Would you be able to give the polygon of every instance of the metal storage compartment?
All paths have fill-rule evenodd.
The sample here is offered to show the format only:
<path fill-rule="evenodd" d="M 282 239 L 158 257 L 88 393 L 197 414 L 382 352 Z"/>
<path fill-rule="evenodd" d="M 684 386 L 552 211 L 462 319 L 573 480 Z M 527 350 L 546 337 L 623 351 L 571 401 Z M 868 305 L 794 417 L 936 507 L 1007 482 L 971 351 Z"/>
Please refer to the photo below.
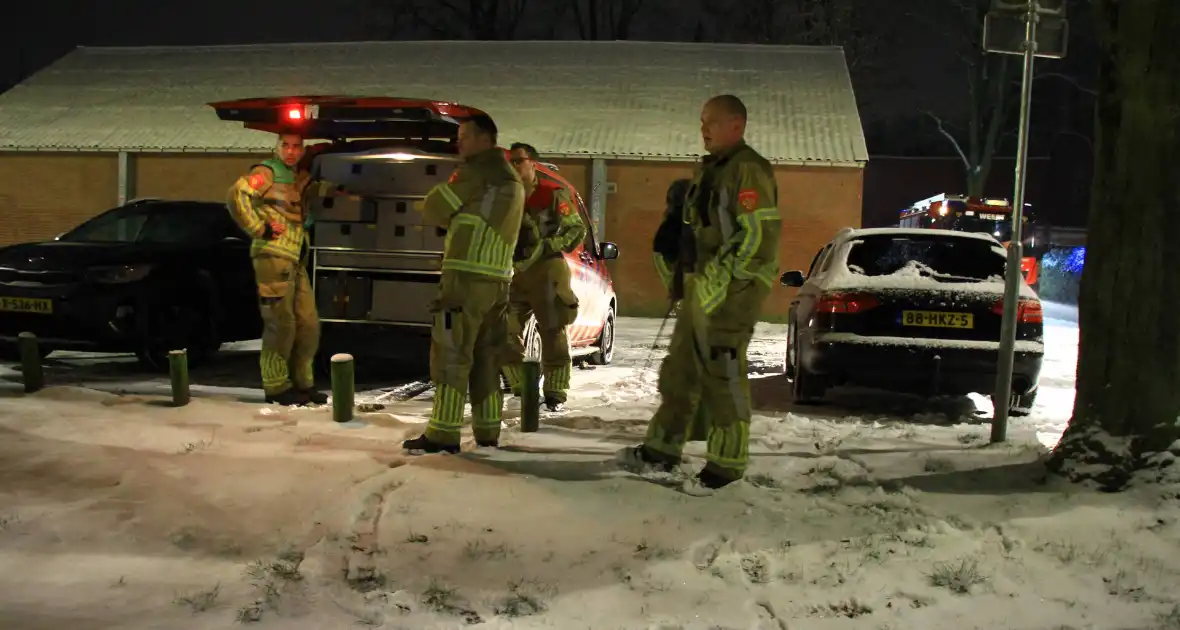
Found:
<path fill-rule="evenodd" d="M 390 254 L 373 252 L 350 252 L 325 250 L 318 253 L 317 268 L 342 268 L 352 270 L 398 270 L 421 271 L 439 271 L 441 267 L 441 257 L 419 253 Z"/>
<path fill-rule="evenodd" d="M 367 319 L 370 308 L 372 280 L 367 277 L 341 271 L 337 272 L 320 273 L 316 279 L 315 290 L 317 309 L 321 319 L 341 319 L 362 320 Z"/>
<path fill-rule="evenodd" d="M 363 250 L 377 250 L 379 232 L 377 223 L 345 222 L 336 222 L 323 221 L 315 223 L 312 241 L 312 247 L 345 248 Z"/>
<path fill-rule="evenodd" d="M 434 186 L 447 180 L 455 167 L 454 161 L 435 159 L 423 156 L 414 160 L 391 160 L 378 157 L 390 151 L 371 151 L 366 153 L 327 154 L 317 158 L 320 178 L 340 186 L 354 194 L 365 196 L 423 196 Z"/>
<path fill-rule="evenodd" d="M 421 251 L 423 247 L 423 228 L 418 225 L 400 225 L 386 226 L 379 224 L 378 232 L 377 249 L 384 251 Z"/>
<path fill-rule="evenodd" d="M 434 315 L 429 311 L 429 304 L 438 296 L 438 283 L 433 278 L 423 277 L 414 280 L 388 279 L 374 279 L 372 286 L 372 306 L 370 313 L 370 320 L 431 323 Z"/>
<path fill-rule="evenodd" d="M 375 222 L 377 218 L 377 203 L 359 196 L 347 194 L 339 187 L 327 196 L 313 198 L 309 200 L 308 209 L 315 221 L 343 222 Z"/>
<path fill-rule="evenodd" d="M 378 233 L 377 249 L 385 251 L 421 251 L 424 244 L 420 213 L 412 208 L 413 199 L 383 199 L 376 202 Z"/>

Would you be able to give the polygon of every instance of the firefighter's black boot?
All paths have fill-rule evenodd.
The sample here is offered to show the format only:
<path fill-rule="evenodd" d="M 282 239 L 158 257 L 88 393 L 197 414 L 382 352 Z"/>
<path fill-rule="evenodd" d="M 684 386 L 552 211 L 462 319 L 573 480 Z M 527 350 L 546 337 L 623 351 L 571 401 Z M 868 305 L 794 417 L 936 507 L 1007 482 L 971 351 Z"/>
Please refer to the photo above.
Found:
<path fill-rule="evenodd" d="M 622 467 L 638 474 L 650 471 L 665 473 L 672 473 L 678 470 L 681 462 L 677 459 L 666 456 L 648 449 L 643 445 L 625 448 L 617 454 L 617 460 Z"/>
<path fill-rule="evenodd" d="M 548 412 L 558 412 L 564 409 L 564 402 L 552 397 L 546 397 L 542 403 Z"/>
<path fill-rule="evenodd" d="M 269 394 L 265 396 L 265 401 L 269 404 L 278 404 L 284 406 L 301 406 L 312 402 L 305 392 L 292 388 L 290 388 L 277 394 L 271 395 Z"/>
<path fill-rule="evenodd" d="M 307 398 L 309 403 L 317 405 L 324 405 L 328 403 L 328 396 L 325 394 L 313 388 L 313 389 L 300 390 L 303 395 Z"/>
<path fill-rule="evenodd" d="M 449 445 L 437 443 L 423 435 L 403 442 L 403 448 L 409 451 L 420 451 L 429 454 L 444 452 L 451 454 L 456 454 L 460 452 L 460 445 Z"/>
<path fill-rule="evenodd" d="M 722 475 L 712 470 L 707 465 L 698 475 L 698 482 L 703 487 L 712 490 L 716 490 L 724 487 L 736 482 L 737 480 Z"/>

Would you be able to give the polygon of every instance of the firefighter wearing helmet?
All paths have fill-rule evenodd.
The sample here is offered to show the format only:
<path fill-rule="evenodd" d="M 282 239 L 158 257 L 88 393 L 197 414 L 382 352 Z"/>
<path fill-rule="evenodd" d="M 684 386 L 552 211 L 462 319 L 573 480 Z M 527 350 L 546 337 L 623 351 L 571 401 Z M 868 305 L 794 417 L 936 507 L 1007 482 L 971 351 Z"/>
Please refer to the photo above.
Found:
<path fill-rule="evenodd" d="M 310 221 L 301 202 L 305 178 L 296 174 L 305 149 L 303 138 L 296 134 L 280 134 L 273 156 L 253 166 L 249 172 L 235 181 L 229 191 L 228 208 L 236 223 L 253 239 L 250 250 L 259 296 L 259 305 L 263 326 L 260 368 L 266 402 L 290 406 L 327 403 L 327 396 L 314 388 L 313 361 L 318 348 L 320 324 L 306 266 L 307 258 L 306 236 Z"/>
<path fill-rule="evenodd" d="M 571 271 L 562 253 L 573 252 L 585 239 L 588 230 L 564 188 L 556 183 L 539 179 L 536 173 L 537 151 L 530 144 L 516 143 L 510 147 L 511 160 L 524 185 L 527 196 L 520 234 L 514 256 L 515 274 L 512 281 L 509 314 L 509 353 L 503 370 L 514 395 L 521 395 L 522 366 L 525 355 L 523 328 L 530 314 L 535 314 L 540 339 L 543 376 L 543 403 L 551 411 L 557 411 L 566 403 L 572 365 L 566 328 L 576 320 L 579 305 L 571 285 Z"/>
<path fill-rule="evenodd" d="M 703 159 L 686 193 L 676 235 L 662 228 L 656 239 L 657 269 L 673 291 L 673 298 L 682 301 L 667 355 L 661 364 L 658 387 L 662 401 L 650 424 L 644 444 L 620 452 L 621 464 L 633 470 L 678 469 L 686 440 L 707 439 L 706 466 L 690 485 L 707 493 L 741 479 L 747 466 L 751 406 L 746 353 L 763 305 L 778 275 L 780 228 L 777 187 L 770 163 L 744 142 L 747 109 L 736 96 L 724 95 L 710 99 L 702 109 L 701 130 L 707 155 Z M 680 196 L 679 186 L 669 196 Z"/>
<path fill-rule="evenodd" d="M 465 405 L 470 397 L 474 438 L 478 446 L 498 446 L 504 404 L 499 375 L 505 350 L 509 288 L 513 272 L 513 255 L 521 225 L 525 194 L 519 175 L 510 166 L 503 150 L 496 146 L 498 132 L 493 119 L 481 113 L 465 120 L 459 128 L 458 147 L 462 161 L 448 182 L 435 186 L 417 206 L 427 222 L 447 229 L 439 292 L 431 307 L 434 316 L 431 330 L 430 371 L 435 390 L 432 412 L 424 435 L 403 442 L 403 447 L 413 453 L 458 452 Z"/>

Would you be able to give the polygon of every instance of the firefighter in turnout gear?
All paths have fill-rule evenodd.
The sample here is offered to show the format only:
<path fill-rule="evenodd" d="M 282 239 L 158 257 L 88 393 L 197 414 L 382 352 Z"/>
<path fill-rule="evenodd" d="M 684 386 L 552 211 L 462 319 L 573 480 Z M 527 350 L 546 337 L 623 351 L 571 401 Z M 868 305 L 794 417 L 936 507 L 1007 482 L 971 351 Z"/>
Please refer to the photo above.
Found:
<path fill-rule="evenodd" d="M 511 287 L 508 326 L 509 353 L 504 368 L 504 374 L 514 395 L 521 395 L 522 365 L 525 355 L 523 331 L 530 314 L 535 315 L 541 344 L 544 404 L 550 411 L 558 411 L 566 403 L 572 366 L 566 329 L 576 320 L 579 304 L 571 286 L 571 270 L 562 254 L 574 251 L 586 238 L 587 228 L 564 187 L 554 182 L 539 179 L 536 172 L 537 152 L 530 144 L 516 143 L 510 147 L 510 158 L 525 187 L 526 194 L 525 211 L 514 256 L 515 273 Z"/>
<path fill-rule="evenodd" d="M 431 309 L 434 315 L 431 337 L 430 371 L 435 390 L 433 408 L 425 434 L 402 443 L 408 451 L 458 453 L 464 408 L 470 394 L 473 434 L 478 446 L 498 446 L 504 397 L 500 385 L 500 371 L 505 350 L 509 288 L 513 272 L 512 258 L 522 220 L 525 194 L 520 178 L 510 165 L 503 150 L 496 147 L 497 130 L 492 118 L 479 114 L 465 121 L 459 129 L 459 153 L 463 160 L 448 182 L 434 187 L 418 206 L 427 221 L 447 229 L 439 293 Z"/>
<path fill-rule="evenodd" d="M 683 207 L 681 237 L 675 249 L 676 258 L 671 265 L 662 252 L 656 252 L 657 269 L 671 288 L 680 288 L 680 306 L 668 352 L 660 368 L 659 387 L 661 403 L 650 424 L 644 444 L 620 452 L 622 463 L 633 470 L 662 469 L 670 472 L 679 468 L 684 443 L 695 435 L 694 424 L 707 430 L 707 465 L 685 488 L 707 493 L 741 479 L 747 467 L 749 428 L 751 414 L 746 352 L 762 307 L 778 274 L 781 218 L 777 206 L 777 187 L 771 165 L 744 141 L 746 110 L 739 98 L 724 94 L 710 99 L 702 108 L 701 129 L 707 156 L 703 158 L 687 191 Z"/>
<path fill-rule="evenodd" d="M 266 401 L 284 405 L 325 404 L 328 397 L 314 388 L 313 361 L 318 347 L 320 326 L 314 298 L 306 269 L 307 254 L 306 229 L 310 222 L 302 203 L 302 190 L 307 178 L 298 176 L 296 169 L 304 152 L 303 140 L 299 135 L 283 134 L 279 138 L 274 156 L 256 165 L 230 188 L 227 206 L 236 223 L 253 240 L 250 250 L 258 291 L 263 328 L 260 367 Z"/>

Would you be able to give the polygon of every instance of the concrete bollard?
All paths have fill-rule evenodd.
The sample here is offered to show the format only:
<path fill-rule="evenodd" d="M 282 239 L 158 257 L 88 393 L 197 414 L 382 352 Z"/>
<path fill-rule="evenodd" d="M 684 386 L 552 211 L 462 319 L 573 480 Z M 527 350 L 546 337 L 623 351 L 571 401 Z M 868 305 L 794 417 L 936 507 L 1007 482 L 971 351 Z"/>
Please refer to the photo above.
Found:
<path fill-rule="evenodd" d="M 541 373 L 539 361 L 526 361 L 522 364 L 521 379 L 521 432 L 535 432 L 539 430 L 539 414 L 541 402 L 540 397 L 540 383 Z"/>
<path fill-rule="evenodd" d="M 333 420 L 338 423 L 347 423 L 353 419 L 355 399 L 355 372 L 354 358 L 348 354 L 336 354 L 331 357 L 331 379 Z"/>
<path fill-rule="evenodd" d="M 173 350 L 168 353 L 170 380 L 173 405 L 178 407 L 187 405 L 190 401 L 191 395 L 189 384 L 189 376 L 186 350 Z"/>
<path fill-rule="evenodd" d="M 21 332 L 18 337 L 18 345 L 20 356 L 24 389 L 25 393 L 34 393 L 44 388 L 44 375 L 38 343 L 36 335 L 30 332 Z"/>

